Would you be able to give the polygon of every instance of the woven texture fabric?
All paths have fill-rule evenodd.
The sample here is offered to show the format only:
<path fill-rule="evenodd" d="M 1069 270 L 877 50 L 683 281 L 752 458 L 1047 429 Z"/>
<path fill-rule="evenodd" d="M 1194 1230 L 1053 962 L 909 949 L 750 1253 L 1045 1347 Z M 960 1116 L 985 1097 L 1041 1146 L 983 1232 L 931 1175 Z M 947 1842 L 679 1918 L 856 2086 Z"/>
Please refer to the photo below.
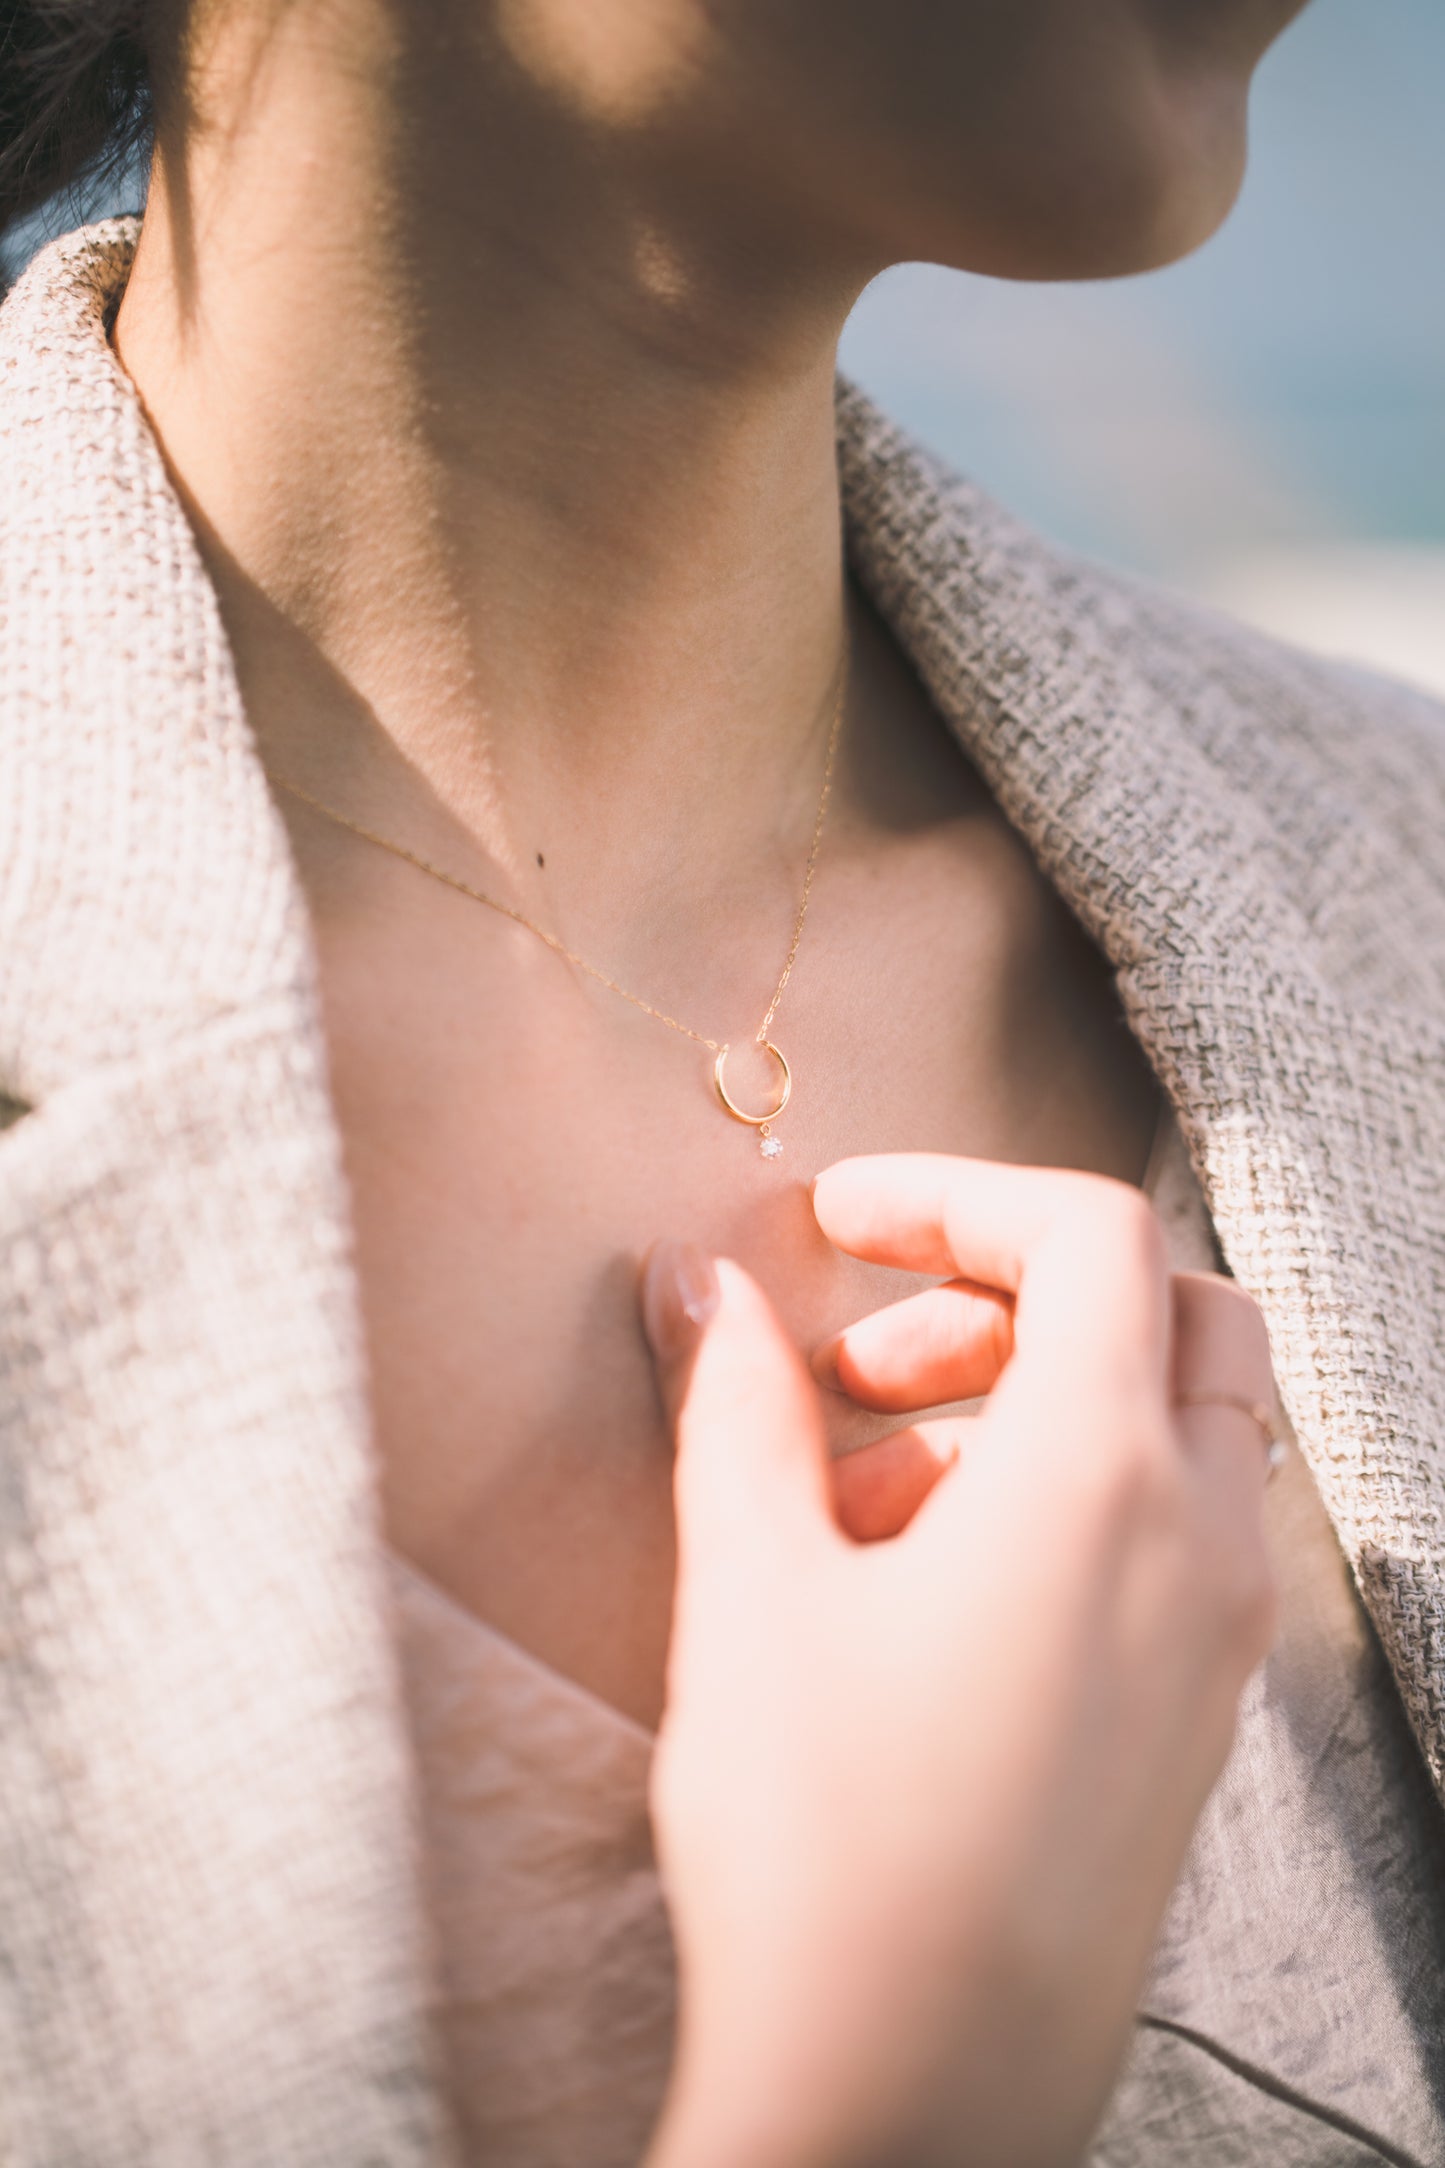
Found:
<path fill-rule="evenodd" d="M 65 244 L 30 273 L 0 314 L 0 1091 L 32 1109 L 0 1132 L 0 2157 L 6 2168 L 437 2168 L 452 2157 L 435 2070 L 413 1786 L 378 1552 L 356 1299 L 305 910 L 247 729 L 213 593 L 139 404 L 106 344 L 102 314 L 129 262 L 129 231 L 115 228 Z"/>
<path fill-rule="evenodd" d="M 1283 1398 L 1386 1652 L 1437 1789 L 1445 1796 L 1445 710 L 1423 694 L 1289 650 L 1232 623 L 1053 551 L 905 438 L 854 389 L 840 398 L 840 450 L 851 559 L 934 700 L 1045 870 L 1114 966 L 1128 1018 L 1177 1110 L 1229 1269 L 1264 1307 Z"/>
<path fill-rule="evenodd" d="M 122 221 L 45 251 L 0 311 L 0 1734 L 0 2161 L 30 2168 L 439 2166 L 453 2157 L 435 2070 L 414 1793 L 381 1575 L 354 1270 L 304 901 L 247 727 L 214 595 L 145 418 L 105 339 L 104 313 L 125 280 L 136 229 Z M 1118 974 L 1130 1020 L 1174 1101 L 1229 1264 L 1269 1315 L 1285 1398 L 1438 1787 L 1445 1782 L 1445 720 L 1426 698 L 1313 662 L 1051 551 L 906 439 L 840 379 L 837 434 L 849 557 L 946 721 Z"/>

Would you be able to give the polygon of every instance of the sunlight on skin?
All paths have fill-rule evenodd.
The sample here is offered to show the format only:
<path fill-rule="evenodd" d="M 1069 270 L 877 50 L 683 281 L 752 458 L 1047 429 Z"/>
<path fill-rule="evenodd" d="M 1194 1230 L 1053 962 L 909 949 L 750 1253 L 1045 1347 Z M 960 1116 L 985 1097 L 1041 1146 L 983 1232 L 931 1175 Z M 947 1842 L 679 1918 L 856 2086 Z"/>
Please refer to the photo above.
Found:
<path fill-rule="evenodd" d="M 631 0 L 621 8 L 611 0 L 502 0 L 496 11 L 496 30 L 515 60 L 538 82 L 562 94 L 577 111 L 614 126 L 640 124 L 672 98 L 696 64 L 703 42 L 695 13 L 682 23 L 673 0 Z"/>
<path fill-rule="evenodd" d="M 677 306 L 685 302 L 695 283 L 675 242 L 654 224 L 644 224 L 637 234 L 632 261 L 634 274 L 639 288 L 660 303 Z"/>

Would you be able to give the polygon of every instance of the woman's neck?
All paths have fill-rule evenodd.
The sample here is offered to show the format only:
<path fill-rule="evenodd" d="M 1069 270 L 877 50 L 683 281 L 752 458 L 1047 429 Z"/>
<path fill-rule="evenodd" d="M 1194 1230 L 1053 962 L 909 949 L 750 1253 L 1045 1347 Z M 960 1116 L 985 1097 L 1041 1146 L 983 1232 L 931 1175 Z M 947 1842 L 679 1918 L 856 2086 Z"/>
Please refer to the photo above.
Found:
<path fill-rule="evenodd" d="M 810 249 L 781 250 L 787 180 L 727 142 L 727 58 L 685 6 L 590 12 L 582 0 L 415 11 L 364 0 L 295 0 L 264 25 L 241 6 L 202 13 L 186 63 L 187 97 L 162 108 L 155 173 L 141 247 L 117 325 L 117 348 L 146 401 L 216 572 L 252 714 L 272 762 L 365 818 L 402 784 L 456 815 L 518 878 L 548 846 L 565 847 L 581 881 L 644 882 L 653 903 L 707 864 L 791 851 L 810 823 L 846 614 L 833 434 L 833 353 L 847 309 L 875 265 L 813 226 Z"/>

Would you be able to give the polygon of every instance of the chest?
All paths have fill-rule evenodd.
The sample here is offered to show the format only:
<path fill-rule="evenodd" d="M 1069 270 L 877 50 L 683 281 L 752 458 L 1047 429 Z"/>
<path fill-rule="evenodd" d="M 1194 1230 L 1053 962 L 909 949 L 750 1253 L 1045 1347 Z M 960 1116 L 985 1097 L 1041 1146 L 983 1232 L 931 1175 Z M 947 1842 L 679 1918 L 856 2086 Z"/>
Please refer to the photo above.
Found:
<path fill-rule="evenodd" d="M 740 1260 L 765 1287 L 800 1349 L 909 1288 L 910 1278 L 833 1252 L 812 1219 L 809 1185 L 818 1169 L 849 1153 L 925 1149 L 1084 1165 L 1138 1180 L 1153 1126 L 1154 1087 L 1120 1018 L 1105 969 L 995 812 L 972 802 L 905 836 L 845 835 L 816 891 L 806 941 L 772 1032 L 795 1076 L 776 1159 L 717 1100 L 711 1052 L 578 974 L 525 930 L 389 862 L 363 909 L 317 913 L 332 1078 L 351 1186 L 390 1541 L 460 1602 L 556 1668 L 646 1723 L 660 1712 L 672 1579 L 671 1458 L 637 1314 L 638 1265 L 656 1237 L 681 1237 Z M 752 1062 L 744 1023 L 727 1076 L 744 1104 L 769 1105 L 777 1074 Z M 859 1445 L 891 1425 L 830 1397 L 834 1449 Z"/>

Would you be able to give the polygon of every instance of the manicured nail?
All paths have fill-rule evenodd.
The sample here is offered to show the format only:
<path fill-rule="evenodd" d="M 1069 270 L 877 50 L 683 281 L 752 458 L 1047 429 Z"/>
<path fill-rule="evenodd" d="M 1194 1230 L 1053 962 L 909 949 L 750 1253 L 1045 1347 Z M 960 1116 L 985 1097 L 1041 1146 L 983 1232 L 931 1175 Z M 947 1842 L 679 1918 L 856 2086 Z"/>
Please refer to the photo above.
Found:
<path fill-rule="evenodd" d="M 697 1245 L 663 1239 L 654 1245 L 645 1264 L 642 1292 L 642 1321 L 656 1361 L 666 1366 L 677 1362 L 692 1349 L 699 1332 L 716 1312 L 721 1291 L 712 1261 Z"/>

